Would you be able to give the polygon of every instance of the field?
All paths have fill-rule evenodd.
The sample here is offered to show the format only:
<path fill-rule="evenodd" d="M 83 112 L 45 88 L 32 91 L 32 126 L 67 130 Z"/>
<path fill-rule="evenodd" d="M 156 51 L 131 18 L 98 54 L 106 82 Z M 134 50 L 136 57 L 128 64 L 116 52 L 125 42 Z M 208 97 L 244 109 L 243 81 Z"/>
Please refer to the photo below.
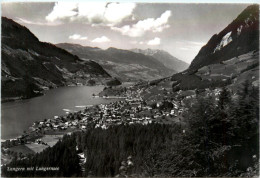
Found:
<path fill-rule="evenodd" d="M 43 135 L 42 141 L 46 143 L 51 147 L 55 145 L 59 140 L 60 139 L 64 136 L 62 135 L 45 135 L 44 137 Z"/>
<path fill-rule="evenodd" d="M 233 76 L 233 77 L 238 75 L 243 71 L 250 69 L 250 67 L 253 68 L 258 65 L 259 61 L 258 62 L 258 57 L 259 53 L 257 53 L 249 52 L 249 53 L 242 55 L 237 58 L 233 58 L 229 60 L 225 61 L 224 61 L 220 64 L 213 64 L 206 67 L 201 68 L 196 74 L 201 77 L 204 78 L 210 78 L 218 76 L 225 78 L 225 77 L 229 77 Z"/>
<path fill-rule="evenodd" d="M 25 147 L 26 147 L 36 153 L 38 153 L 42 151 L 46 148 L 50 146 L 51 147 L 55 145 L 59 140 L 60 139 L 62 138 L 65 133 L 70 133 L 68 131 L 61 133 L 56 133 L 58 132 L 51 134 L 51 133 L 48 135 L 44 135 L 41 139 L 43 142 L 47 144 L 48 145 L 34 143 L 26 144 L 25 143 Z"/>
<path fill-rule="evenodd" d="M 20 145 L 12 147 L 8 150 L 15 152 L 20 153 L 20 152 L 24 154 L 34 154 L 35 152 L 31 149 L 28 147 L 24 145 Z"/>
<path fill-rule="evenodd" d="M 78 131 L 80 131 L 80 129 L 76 128 L 69 128 L 65 130 L 49 130 L 44 133 L 47 135 L 63 135 Z"/>
<path fill-rule="evenodd" d="M 1 165 L 8 164 L 10 163 L 12 159 L 10 155 L 6 154 L 3 154 L 2 152 L 1 157 Z"/>
<path fill-rule="evenodd" d="M 24 145 L 33 151 L 33 152 L 37 153 L 42 152 L 45 148 L 49 147 L 46 145 L 34 143 L 29 143 L 31 144 L 26 144 Z"/>

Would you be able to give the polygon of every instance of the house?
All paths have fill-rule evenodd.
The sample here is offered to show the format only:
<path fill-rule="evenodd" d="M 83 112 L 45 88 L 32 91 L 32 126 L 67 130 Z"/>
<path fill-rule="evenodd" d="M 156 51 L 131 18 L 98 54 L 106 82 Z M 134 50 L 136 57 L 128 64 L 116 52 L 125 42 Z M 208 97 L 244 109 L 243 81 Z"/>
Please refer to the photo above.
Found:
<path fill-rule="evenodd" d="M 152 107 L 148 106 L 145 107 L 149 110 L 152 110 Z"/>
<path fill-rule="evenodd" d="M 161 116 L 157 114 L 153 117 L 156 119 L 160 117 Z"/>
<path fill-rule="evenodd" d="M 80 162 L 79 164 L 82 165 L 86 163 L 86 159 L 84 153 L 79 153 L 78 155 Z"/>
<path fill-rule="evenodd" d="M 128 161 L 127 159 L 127 165 L 129 166 L 133 166 L 133 162 L 129 159 Z"/>
<path fill-rule="evenodd" d="M 58 129 L 59 125 L 53 125 L 54 130 L 55 129 Z"/>
<path fill-rule="evenodd" d="M 45 123 L 42 121 L 38 123 L 40 124 L 38 125 L 43 125 Z"/>
<path fill-rule="evenodd" d="M 156 107 L 160 107 L 162 104 L 162 102 L 157 102 L 156 105 Z"/>
<path fill-rule="evenodd" d="M 62 130 L 66 130 L 68 128 L 66 128 L 62 126 L 62 127 L 59 128 Z"/>
<path fill-rule="evenodd" d="M 73 125 L 75 126 L 79 123 L 77 121 L 73 121 L 72 124 Z"/>
<path fill-rule="evenodd" d="M 47 123 L 51 123 L 51 119 L 49 119 L 45 122 Z"/>
<path fill-rule="evenodd" d="M 100 127 L 103 129 L 107 129 L 108 128 L 105 124 Z"/>

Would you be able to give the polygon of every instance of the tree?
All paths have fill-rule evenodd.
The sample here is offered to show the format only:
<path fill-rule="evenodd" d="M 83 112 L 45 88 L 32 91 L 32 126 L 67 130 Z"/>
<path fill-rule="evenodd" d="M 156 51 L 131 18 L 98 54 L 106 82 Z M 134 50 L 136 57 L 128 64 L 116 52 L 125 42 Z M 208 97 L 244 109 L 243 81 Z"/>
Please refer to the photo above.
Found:
<path fill-rule="evenodd" d="M 88 84 L 92 86 L 96 84 L 95 80 L 91 79 L 89 81 L 88 79 Z"/>
<path fill-rule="evenodd" d="M 116 78 L 115 78 L 111 80 L 106 83 L 109 87 L 121 85 L 122 83 Z"/>
<path fill-rule="evenodd" d="M 229 102 L 230 104 L 231 99 L 231 95 L 229 91 L 228 91 L 226 87 L 223 87 L 221 92 L 219 96 L 218 105 L 219 109 L 223 110 L 224 108 L 224 107 L 228 106 Z"/>

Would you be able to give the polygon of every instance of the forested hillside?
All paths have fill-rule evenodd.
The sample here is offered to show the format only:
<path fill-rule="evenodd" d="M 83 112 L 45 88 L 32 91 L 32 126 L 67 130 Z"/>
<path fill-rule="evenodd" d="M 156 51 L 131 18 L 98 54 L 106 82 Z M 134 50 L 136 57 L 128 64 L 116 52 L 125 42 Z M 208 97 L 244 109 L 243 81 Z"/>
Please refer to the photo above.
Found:
<path fill-rule="evenodd" d="M 61 86 L 82 84 L 87 85 L 90 79 L 96 83 L 104 83 L 111 79 L 110 75 L 98 64 L 92 61 L 81 61 L 78 56 L 70 54 L 70 53 L 49 43 L 39 41 L 37 37 L 27 28 L 5 17 L 2 17 L 1 50 L 1 66 L 2 101 L 29 98 L 40 95 L 43 89 L 44 90 Z"/>
<path fill-rule="evenodd" d="M 52 148 L 47 149 L 41 153 L 23 160 L 18 157 L 6 166 L 2 167 L 2 175 L 7 176 L 114 176 L 118 175 L 123 176 L 183 176 L 187 177 L 192 176 L 223 176 L 227 177 L 234 176 L 250 176 L 258 175 L 259 141 L 258 133 L 259 113 L 258 89 L 245 82 L 242 90 L 234 97 L 227 88 L 223 88 L 218 98 L 214 98 L 209 96 L 196 95 L 196 102 L 189 106 L 185 113 L 186 125 L 172 124 L 173 125 L 152 124 L 148 127 L 143 125 L 122 125 L 110 127 L 108 129 L 94 128 L 90 129 L 85 132 L 78 132 L 65 138 Z M 15 167 L 31 167 L 48 167 L 52 166 L 59 167 L 59 171 L 53 171 L 39 172 L 35 171 L 29 172 L 13 172 L 7 171 L 7 167 Z M 79 167 L 79 153 L 84 154 L 87 162 Z"/>

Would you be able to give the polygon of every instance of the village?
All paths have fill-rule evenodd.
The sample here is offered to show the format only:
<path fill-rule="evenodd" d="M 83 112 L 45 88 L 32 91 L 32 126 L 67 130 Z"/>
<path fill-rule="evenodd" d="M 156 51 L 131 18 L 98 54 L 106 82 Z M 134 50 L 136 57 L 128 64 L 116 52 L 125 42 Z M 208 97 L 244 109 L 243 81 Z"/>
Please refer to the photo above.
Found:
<path fill-rule="evenodd" d="M 32 126 L 22 135 L 17 138 L 2 142 L 2 151 L 3 155 L 2 164 L 9 163 L 13 156 L 18 154 L 21 158 L 19 159 L 26 159 L 28 153 L 28 149 L 33 150 L 32 154 L 38 153 L 49 147 L 54 146 L 64 135 L 79 131 L 83 132 L 89 129 L 93 129 L 98 128 L 103 129 L 107 129 L 112 126 L 119 125 L 128 125 L 137 124 L 148 125 L 153 123 L 168 124 L 178 123 L 181 126 L 185 125 L 185 112 L 187 109 L 187 104 L 192 104 L 193 100 L 196 96 L 196 92 L 194 90 L 186 91 L 181 91 L 173 93 L 164 88 L 164 86 L 160 87 L 148 86 L 150 87 L 143 87 L 139 89 L 131 87 L 127 87 L 125 91 L 121 96 L 117 96 L 120 100 L 107 104 L 91 105 L 80 111 L 76 112 L 68 112 L 64 115 L 60 116 L 55 116 L 51 119 L 46 119 L 34 122 Z M 220 89 L 216 89 L 212 91 L 206 89 L 203 94 L 207 95 L 218 96 L 220 92 Z M 159 88 L 160 91 L 153 92 L 153 88 Z"/>

